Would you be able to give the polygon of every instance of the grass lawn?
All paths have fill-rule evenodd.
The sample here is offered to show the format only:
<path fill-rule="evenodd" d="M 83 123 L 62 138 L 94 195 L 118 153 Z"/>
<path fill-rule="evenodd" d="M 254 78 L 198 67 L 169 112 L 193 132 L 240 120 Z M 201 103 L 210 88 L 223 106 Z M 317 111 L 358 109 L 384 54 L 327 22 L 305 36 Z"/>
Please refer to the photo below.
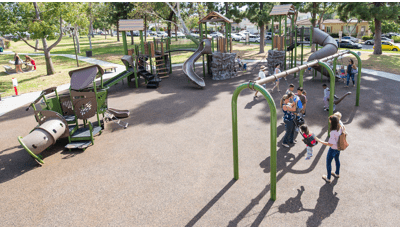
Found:
<path fill-rule="evenodd" d="M 34 58 L 36 62 L 37 67 L 37 71 L 22 73 L 8 75 L 4 70 L 0 74 L 0 92 L 5 92 L 2 97 L 13 95 L 15 94 L 12 84 L 12 78 L 16 78 L 18 81 L 18 92 L 19 94 L 38 91 L 51 87 L 60 85 L 65 84 L 70 82 L 70 78 L 68 74 L 69 71 L 77 68 L 76 65 L 76 60 L 64 57 L 52 57 L 52 61 L 56 72 L 55 74 L 50 76 L 46 76 L 46 69 L 45 60 L 44 56 L 36 56 L 32 58 Z M 8 61 L 13 59 L 13 55 L 0 55 L 0 63 L 9 65 Z M 85 62 L 79 61 L 80 68 L 81 67 L 89 66 L 91 64 Z M 10 67 L 15 68 L 15 65 Z"/>
<path fill-rule="evenodd" d="M 8 75 L 4 72 L 0 73 L 0 92 L 7 92 L 2 96 L 12 95 L 14 94 L 11 81 L 11 77 L 17 77 L 19 84 L 18 88 L 20 93 L 24 93 L 42 90 L 49 87 L 64 84 L 69 82 L 68 71 L 76 68 L 76 61 L 72 59 L 52 56 L 52 59 L 57 73 L 52 76 L 46 76 L 45 64 L 43 55 L 35 57 L 38 68 L 37 71 L 28 73 Z M 123 55 L 123 50 L 122 37 L 117 43 L 117 36 L 112 37 L 108 36 L 106 40 L 104 36 L 96 35 L 92 40 L 92 46 L 93 58 L 117 64 L 122 64 L 120 59 Z M 384 51 L 382 55 L 373 55 L 371 50 L 355 50 L 355 52 L 360 51 L 364 51 L 361 56 L 364 68 L 388 72 L 396 74 L 400 74 L 400 55 L 390 55 L 393 53 L 400 53 L 392 51 Z M 233 42 L 233 53 L 237 53 L 242 59 L 261 60 L 265 60 L 271 45 L 267 43 L 264 53 L 259 53 L 259 44 L 245 45 L 243 43 Z M 63 37 L 62 41 L 50 52 L 53 54 L 75 54 L 72 38 L 68 37 Z M 33 49 L 27 45 L 22 41 L 17 42 L 11 42 L 11 48 L 9 50 L 20 53 L 33 53 Z M 172 64 L 182 63 L 190 57 L 193 52 L 172 52 Z M 178 39 L 178 41 L 172 40 L 171 49 L 180 48 L 195 48 L 194 43 L 187 39 Z M 85 51 L 89 50 L 89 41 L 87 37 L 80 37 L 81 50 L 82 52 L 78 55 L 85 56 Z M 312 52 L 309 46 L 305 46 L 303 59 L 304 63 Z M 0 63 L 6 63 L 14 57 L 11 55 L 0 55 Z M 127 37 L 128 49 L 135 48 L 131 43 L 131 38 Z M 140 37 L 134 37 L 135 44 L 140 44 Z M 298 47 L 297 54 L 297 60 L 300 61 L 300 47 Z M 80 66 L 88 66 L 89 64 L 84 62 L 80 62 Z M 35 41 L 30 39 L 29 44 L 34 45 Z M 153 41 L 153 37 L 148 37 L 147 41 Z M 348 58 L 344 58 L 343 63 L 347 63 Z M 47 42 L 50 46 L 54 40 Z M 202 62 L 201 58 L 196 62 Z"/>

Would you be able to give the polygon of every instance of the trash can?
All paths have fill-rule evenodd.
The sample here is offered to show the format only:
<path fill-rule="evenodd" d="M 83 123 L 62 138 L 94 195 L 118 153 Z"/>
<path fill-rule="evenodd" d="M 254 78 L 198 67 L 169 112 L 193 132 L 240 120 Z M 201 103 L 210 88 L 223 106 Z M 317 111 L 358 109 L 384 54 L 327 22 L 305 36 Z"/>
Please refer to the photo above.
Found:
<path fill-rule="evenodd" d="M 0 47 L 0 52 L 3 52 L 3 47 Z"/>
<path fill-rule="evenodd" d="M 86 57 L 92 57 L 92 51 L 86 51 Z"/>

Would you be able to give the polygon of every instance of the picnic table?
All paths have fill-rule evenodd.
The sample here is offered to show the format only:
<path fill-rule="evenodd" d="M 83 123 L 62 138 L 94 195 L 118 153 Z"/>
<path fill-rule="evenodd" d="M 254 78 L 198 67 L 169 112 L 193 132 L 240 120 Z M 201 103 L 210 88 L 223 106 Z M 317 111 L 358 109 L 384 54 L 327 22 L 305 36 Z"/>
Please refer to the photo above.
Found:
<path fill-rule="evenodd" d="M 10 63 L 8 64 L 15 65 L 15 61 L 10 60 L 9 62 Z M 20 59 L 20 64 L 27 64 L 27 63 L 21 60 Z"/>
<path fill-rule="evenodd" d="M 110 69 L 110 71 L 114 69 L 114 72 L 116 72 L 116 69 L 119 67 L 111 65 L 106 65 L 108 66 L 101 66 L 101 67 L 106 73 L 108 69 L 109 71 Z"/>

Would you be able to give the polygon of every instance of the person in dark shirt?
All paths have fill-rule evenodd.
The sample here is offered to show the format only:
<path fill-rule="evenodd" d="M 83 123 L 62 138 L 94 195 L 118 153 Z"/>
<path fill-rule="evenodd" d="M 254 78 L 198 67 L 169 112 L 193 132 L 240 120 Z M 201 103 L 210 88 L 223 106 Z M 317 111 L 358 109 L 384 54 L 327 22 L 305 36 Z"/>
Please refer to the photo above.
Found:
<path fill-rule="evenodd" d="M 354 75 L 352 72 L 352 68 L 353 70 L 352 66 L 354 65 L 354 62 L 351 58 L 349 61 L 349 65 L 347 67 L 347 72 L 346 70 L 347 76 L 347 83 L 345 87 L 346 88 L 347 88 L 349 84 L 350 78 L 352 78 L 353 86 L 353 87 L 355 86 Z"/>

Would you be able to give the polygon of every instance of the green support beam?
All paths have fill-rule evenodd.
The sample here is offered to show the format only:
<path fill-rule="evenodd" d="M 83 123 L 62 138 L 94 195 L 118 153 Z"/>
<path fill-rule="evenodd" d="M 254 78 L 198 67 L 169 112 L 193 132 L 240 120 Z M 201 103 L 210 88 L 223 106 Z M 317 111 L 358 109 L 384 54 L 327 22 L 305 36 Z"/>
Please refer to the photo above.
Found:
<path fill-rule="evenodd" d="M 123 49 L 124 47 L 124 55 L 128 55 L 128 49 L 127 45 L 126 32 L 124 31 L 122 31 Z"/>
<path fill-rule="evenodd" d="M 238 153 L 238 137 L 237 114 L 237 100 L 240 93 L 243 90 L 250 87 L 260 92 L 264 96 L 268 103 L 270 110 L 270 163 L 271 167 L 270 174 L 270 195 L 270 200 L 276 200 L 276 182 L 277 160 L 277 119 L 276 106 L 274 101 L 272 97 L 267 90 L 263 87 L 253 82 L 245 83 L 239 86 L 234 92 L 232 98 L 232 123 L 233 145 L 233 153 L 234 179 L 237 180 L 239 179 Z"/>
<path fill-rule="evenodd" d="M 272 16 L 272 25 L 271 34 L 272 32 L 271 39 L 271 50 L 273 50 L 273 46 L 274 36 L 274 29 L 275 31 L 274 24 L 274 16 Z"/>

